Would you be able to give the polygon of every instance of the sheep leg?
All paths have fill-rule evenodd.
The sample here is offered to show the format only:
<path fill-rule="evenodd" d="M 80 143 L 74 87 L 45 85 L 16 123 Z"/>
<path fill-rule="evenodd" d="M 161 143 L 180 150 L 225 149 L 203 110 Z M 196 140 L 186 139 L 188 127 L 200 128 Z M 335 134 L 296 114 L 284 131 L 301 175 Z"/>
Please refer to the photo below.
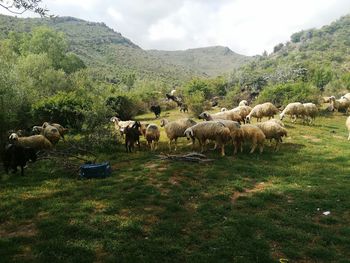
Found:
<path fill-rule="evenodd" d="M 264 146 L 262 142 L 261 144 L 260 142 L 259 147 L 260 154 L 262 154 L 263 150 L 263 146 Z"/>
<path fill-rule="evenodd" d="M 349 133 L 348 140 L 350 140 L 350 131 Z"/>
<path fill-rule="evenodd" d="M 279 145 L 280 139 L 275 139 L 276 143 L 275 145 L 275 149 L 274 149 L 276 153 L 279 149 Z"/>
<path fill-rule="evenodd" d="M 177 149 L 177 139 L 176 137 L 174 141 L 175 147 L 175 152 Z"/>
<path fill-rule="evenodd" d="M 223 143 L 221 146 L 221 156 L 225 156 L 225 152 L 224 145 Z"/>
<path fill-rule="evenodd" d="M 255 150 L 257 146 L 257 142 L 255 138 L 253 141 L 252 139 L 252 146 L 250 152 L 251 155 Z"/>
<path fill-rule="evenodd" d="M 217 142 L 215 142 L 214 147 L 210 150 L 216 150 L 217 148 Z"/>

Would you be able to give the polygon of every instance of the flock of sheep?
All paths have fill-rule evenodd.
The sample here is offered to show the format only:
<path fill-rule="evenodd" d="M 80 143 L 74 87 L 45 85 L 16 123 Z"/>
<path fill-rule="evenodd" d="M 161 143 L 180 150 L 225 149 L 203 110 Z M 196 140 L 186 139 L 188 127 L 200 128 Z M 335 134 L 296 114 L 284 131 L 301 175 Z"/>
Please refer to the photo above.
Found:
<path fill-rule="evenodd" d="M 235 155 L 238 151 L 243 151 L 243 143 L 250 143 L 250 153 L 253 153 L 257 148 L 261 154 L 264 148 L 264 144 L 266 140 L 275 141 L 275 151 L 278 151 L 283 137 L 287 136 L 287 131 L 282 121 L 285 116 L 289 116 L 292 122 L 301 119 L 303 123 L 312 124 L 318 113 L 318 107 L 313 103 L 304 103 L 296 102 L 288 104 L 279 115 L 279 119 L 273 119 L 280 111 L 276 106 L 269 102 L 257 105 L 252 108 L 248 105 L 247 101 L 243 100 L 238 106 L 230 110 L 222 108 L 220 112 L 214 113 L 203 112 L 198 117 L 204 121 L 198 123 L 190 118 L 184 118 L 173 121 L 162 119 L 159 126 L 153 123 L 147 124 L 132 120 L 122 121 L 116 117 L 113 117 L 109 120 L 114 123 L 115 129 L 125 141 L 126 152 L 131 152 L 136 144 L 140 148 L 140 136 L 144 136 L 151 150 L 157 149 L 161 133 L 159 129 L 164 128 L 168 141 L 169 150 L 177 150 L 177 140 L 181 137 L 186 137 L 191 143 L 193 150 L 197 140 L 202 153 L 209 141 L 215 142 L 214 149 L 219 148 L 222 156 L 225 156 L 225 145 L 232 143 Z M 52 149 L 55 144 L 62 138 L 64 141 L 64 135 L 68 130 L 59 124 L 46 122 L 41 126 L 34 126 L 32 129 L 32 135 L 28 136 L 18 133 L 12 133 L 9 137 L 9 143 L 6 147 L 5 151 L 4 166 L 7 172 L 9 168 L 17 171 L 17 166 L 21 166 L 23 175 L 23 167 L 29 159 L 34 160 L 36 159 L 35 153 L 40 150 Z M 333 96 L 323 98 L 324 102 L 330 104 L 328 109 L 332 111 L 344 110 L 347 114 L 350 106 L 350 93 L 347 93 L 338 100 Z M 350 140 L 350 115 L 346 121 L 346 126 L 349 132 L 348 140 Z M 160 114 L 160 109 L 156 108 L 156 112 L 152 109 L 158 118 Z M 254 126 L 251 122 L 252 118 L 256 118 L 257 122 Z M 262 122 L 263 118 L 269 119 Z"/>

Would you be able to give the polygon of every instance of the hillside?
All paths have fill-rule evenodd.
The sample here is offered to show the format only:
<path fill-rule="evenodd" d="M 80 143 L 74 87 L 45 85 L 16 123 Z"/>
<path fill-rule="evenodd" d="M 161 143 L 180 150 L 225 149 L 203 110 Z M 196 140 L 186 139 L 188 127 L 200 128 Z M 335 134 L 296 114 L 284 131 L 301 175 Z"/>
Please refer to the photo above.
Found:
<path fill-rule="evenodd" d="M 207 75 L 213 77 L 221 74 L 230 72 L 234 69 L 237 68 L 248 61 L 252 59 L 252 58 L 238 54 L 234 52 L 227 47 L 217 46 L 212 47 L 208 47 L 192 49 L 188 49 L 183 51 L 167 51 L 151 50 L 148 52 L 160 58 L 170 62 L 175 65 L 180 66 L 189 70 L 194 69 Z"/>
<path fill-rule="evenodd" d="M 94 23 L 71 17 L 62 17 L 50 19 L 32 18 L 27 18 L 23 19 L 0 15 L 0 37 L 5 38 L 9 31 L 28 32 L 35 27 L 44 25 L 65 33 L 68 39 L 71 51 L 78 55 L 88 66 L 95 68 L 106 77 L 112 78 L 122 72 L 135 72 L 138 78 L 169 80 L 176 83 L 189 79 L 194 76 L 214 76 L 226 73 L 245 62 L 244 56 L 238 55 L 226 48 L 220 47 L 206 48 L 190 50 L 182 52 L 145 51 L 119 33 L 108 27 L 103 23 Z M 186 59 L 183 57 L 189 57 L 192 59 Z"/>

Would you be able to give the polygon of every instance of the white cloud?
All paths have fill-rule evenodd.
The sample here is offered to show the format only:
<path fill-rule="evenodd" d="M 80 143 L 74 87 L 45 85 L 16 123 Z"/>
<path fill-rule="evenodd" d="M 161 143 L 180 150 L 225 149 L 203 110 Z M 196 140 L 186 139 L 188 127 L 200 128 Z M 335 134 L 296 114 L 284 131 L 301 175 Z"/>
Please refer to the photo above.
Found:
<path fill-rule="evenodd" d="M 131 0 L 44 0 L 45 5 L 54 14 L 62 16 L 73 16 L 91 21 L 104 22 L 115 30 L 121 33 L 143 48 L 148 49 L 166 49 L 171 50 L 191 48 L 215 45 L 226 45 L 236 52 L 248 55 L 260 54 L 265 50 L 271 51 L 276 44 L 288 41 L 291 34 L 301 30 L 328 24 L 343 15 L 350 13 L 350 0 L 344 0 L 215 0 Z"/>

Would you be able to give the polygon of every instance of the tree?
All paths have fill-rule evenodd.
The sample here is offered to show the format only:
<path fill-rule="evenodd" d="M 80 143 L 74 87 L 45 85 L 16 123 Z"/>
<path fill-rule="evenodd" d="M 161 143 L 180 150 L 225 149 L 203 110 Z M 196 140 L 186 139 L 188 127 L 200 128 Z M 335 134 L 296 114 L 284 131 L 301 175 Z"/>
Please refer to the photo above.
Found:
<path fill-rule="evenodd" d="M 48 10 L 41 5 L 42 0 L 0 0 L 0 7 L 1 7 L 14 14 L 22 14 L 28 11 L 30 11 L 40 15 L 41 17 L 45 17 L 48 16 Z"/>

